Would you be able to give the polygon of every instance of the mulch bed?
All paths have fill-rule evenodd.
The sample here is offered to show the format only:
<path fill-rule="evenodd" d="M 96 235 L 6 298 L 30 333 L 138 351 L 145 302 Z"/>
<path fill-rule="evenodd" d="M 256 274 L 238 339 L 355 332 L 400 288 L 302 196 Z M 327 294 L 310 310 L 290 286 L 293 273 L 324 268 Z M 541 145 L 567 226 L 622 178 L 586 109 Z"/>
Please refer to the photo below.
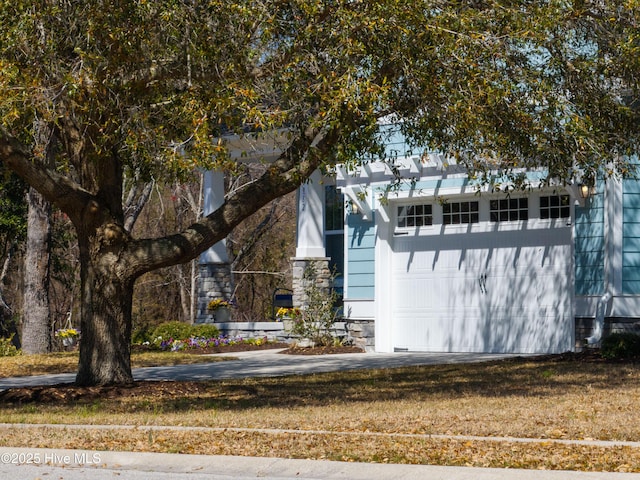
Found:
<path fill-rule="evenodd" d="M 290 347 L 279 353 L 294 355 L 320 355 L 331 354 L 354 353 L 364 353 L 360 347 L 340 345 L 342 346 L 327 346 L 307 347 L 303 348 L 299 347 Z"/>
<path fill-rule="evenodd" d="M 273 342 L 259 345 L 251 344 L 238 344 L 225 346 L 188 349 L 182 352 L 193 354 L 208 354 L 231 353 L 260 350 L 283 349 L 278 353 L 294 355 L 319 355 L 349 353 L 363 353 L 363 350 L 357 347 L 345 345 L 334 346 L 298 347 L 282 342 Z M 132 352 L 136 352 L 152 350 L 149 346 L 132 345 Z"/>
<path fill-rule="evenodd" d="M 113 385 L 89 387 L 83 387 L 72 384 L 60 384 L 49 386 L 12 388 L 0 392 L 0 403 L 13 404 L 42 403 L 52 404 L 67 403 L 71 401 L 78 403 L 90 403 L 98 399 L 113 398 L 130 398 L 152 396 L 156 398 L 167 397 L 178 397 L 190 395 L 206 390 L 206 386 L 203 382 L 189 381 L 180 382 L 168 381 L 139 381 L 126 385 Z"/>
<path fill-rule="evenodd" d="M 183 353 L 198 354 L 203 354 L 234 353 L 239 352 L 260 350 L 281 349 L 288 348 L 290 345 L 286 343 L 275 342 L 273 343 L 267 343 L 259 345 L 242 343 L 217 347 L 213 346 L 205 348 L 197 348 L 182 350 Z M 141 346 L 132 346 L 132 351 L 135 351 L 136 348 Z"/>

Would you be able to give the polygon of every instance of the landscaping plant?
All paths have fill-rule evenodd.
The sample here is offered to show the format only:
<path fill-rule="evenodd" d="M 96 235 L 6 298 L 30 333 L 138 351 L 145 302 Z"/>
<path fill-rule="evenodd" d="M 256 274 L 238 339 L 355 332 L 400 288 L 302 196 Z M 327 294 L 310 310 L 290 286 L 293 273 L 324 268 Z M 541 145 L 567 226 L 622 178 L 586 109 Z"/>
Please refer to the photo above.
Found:
<path fill-rule="evenodd" d="M 317 267 L 314 263 L 309 263 L 305 268 L 303 275 L 304 293 L 304 306 L 299 309 L 288 309 L 292 322 L 290 333 L 303 339 L 309 339 L 316 345 L 333 345 L 333 339 L 331 329 L 337 317 L 337 310 L 335 306 L 338 299 L 338 295 L 335 290 L 319 283 Z M 330 285 L 334 281 L 334 274 L 330 278 Z"/>

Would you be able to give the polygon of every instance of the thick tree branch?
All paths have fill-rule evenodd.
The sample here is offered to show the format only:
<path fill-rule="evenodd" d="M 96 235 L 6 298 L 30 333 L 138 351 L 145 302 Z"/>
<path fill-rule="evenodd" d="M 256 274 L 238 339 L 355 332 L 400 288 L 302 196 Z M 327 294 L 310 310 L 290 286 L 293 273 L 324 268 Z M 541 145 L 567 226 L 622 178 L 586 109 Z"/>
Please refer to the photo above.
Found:
<path fill-rule="evenodd" d="M 14 137 L 0 130 L 0 161 L 30 185 L 35 188 L 49 201 L 54 204 L 71 217 L 80 213 L 76 211 L 78 205 L 87 205 L 92 201 L 93 196 L 67 177 L 58 174 L 51 169 L 35 163 L 29 151 Z"/>
<path fill-rule="evenodd" d="M 235 226 L 274 199 L 293 191 L 311 175 L 322 163 L 332 139 L 330 135 L 317 131 L 308 131 L 296 139 L 265 172 L 259 179 L 236 190 L 233 195 L 227 198 L 221 207 L 180 233 L 160 239 L 146 239 L 133 242 L 129 245 L 129 252 L 125 260 L 136 276 L 158 268 L 174 265 L 193 259 L 212 245 L 225 238 Z"/>

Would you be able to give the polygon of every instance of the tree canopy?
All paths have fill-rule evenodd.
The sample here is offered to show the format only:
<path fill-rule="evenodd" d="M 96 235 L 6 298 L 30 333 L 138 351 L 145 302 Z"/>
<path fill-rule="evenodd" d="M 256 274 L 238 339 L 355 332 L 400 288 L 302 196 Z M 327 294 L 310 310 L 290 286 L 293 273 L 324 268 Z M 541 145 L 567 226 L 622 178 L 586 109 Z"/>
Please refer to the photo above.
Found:
<path fill-rule="evenodd" d="M 411 120 L 406 126 L 417 141 L 443 148 L 470 166 L 486 174 L 487 168 L 511 169 L 544 167 L 552 179 L 570 181 L 581 175 L 629 173 L 625 157 L 638 151 L 638 92 L 639 14 L 637 1 L 554 1 L 537 2 L 469 2 L 475 6 L 446 10 L 434 9 L 426 31 L 417 33 L 420 42 L 429 45 L 428 54 L 417 60 L 412 81 L 406 87 Z M 417 98 L 423 99 L 414 107 L 410 106 Z"/>
<path fill-rule="evenodd" d="M 143 273 L 194 258 L 267 202 L 295 189 L 317 169 L 383 155 L 384 136 L 379 129 L 381 117 L 395 118 L 416 147 L 448 152 L 481 175 L 490 169 L 547 168 L 550 177 L 569 181 L 576 175 L 608 169 L 612 173 L 626 173 L 624 157 L 638 151 L 638 123 L 639 9 L 638 0 L 561 1 L 451 0 L 404 2 L 394 0 L 122 1 L 71 2 L 64 0 L 0 2 L 0 160 L 69 216 L 77 231 L 81 261 L 83 335 L 78 382 L 88 384 L 131 381 L 129 350 L 132 283 Z M 260 136 L 280 132 L 279 154 L 261 177 L 228 193 L 222 207 L 183 231 L 161 238 L 135 239 L 123 224 L 123 182 L 178 177 L 196 168 L 213 168 L 234 176 L 243 163 L 231 155 L 226 138 L 248 134 Z"/>

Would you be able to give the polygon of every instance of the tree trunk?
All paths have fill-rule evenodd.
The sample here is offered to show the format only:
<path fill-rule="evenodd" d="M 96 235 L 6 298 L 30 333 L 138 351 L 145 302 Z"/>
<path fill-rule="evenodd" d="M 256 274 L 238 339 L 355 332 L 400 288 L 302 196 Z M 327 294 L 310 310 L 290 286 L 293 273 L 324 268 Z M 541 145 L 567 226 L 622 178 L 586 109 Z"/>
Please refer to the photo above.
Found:
<path fill-rule="evenodd" d="M 51 351 L 51 333 L 49 301 L 48 293 L 49 289 L 49 280 L 51 229 L 50 221 L 51 205 L 32 186 L 27 194 L 28 210 L 26 251 L 25 258 L 25 275 L 24 306 L 22 334 L 22 351 L 26 354 L 39 354 Z"/>
<path fill-rule="evenodd" d="M 36 186 L 69 216 L 76 230 L 80 256 L 81 280 L 81 330 L 79 366 L 76 380 L 79 385 L 127 384 L 133 381 L 130 362 L 133 288 L 136 279 L 145 273 L 191 260 L 222 239 L 242 221 L 270 201 L 294 190 L 302 179 L 307 178 L 318 168 L 324 153 L 322 144 L 332 137 L 310 131 L 295 140 L 282 156 L 257 179 L 235 190 L 218 209 L 181 231 L 165 237 L 134 239 L 124 227 L 124 214 L 122 206 L 123 167 L 116 156 L 95 161 L 82 155 L 83 144 L 81 134 L 72 121 L 65 122 L 66 117 L 61 119 L 61 130 L 69 141 L 65 147 L 77 164 L 83 188 L 67 178 L 32 161 L 32 157 L 15 138 L 0 135 L 0 160 L 30 183 Z M 308 153 L 310 143 L 314 145 L 313 152 Z"/>
<path fill-rule="evenodd" d="M 0 337 L 10 338 L 13 334 L 13 343 L 17 348 L 21 348 L 20 338 L 13 317 L 12 309 L 5 300 L 3 292 L 3 286 L 9 270 L 9 265 L 11 261 L 13 247 L 8 249 L 7 255 L 0 270 Z"/>
<path fill-rule="evenodd" d="M 192 260 L 190 265 L 191 269 L 190 282 L 190 296 L 189 319 L 189 323 L 194 325 L 196 318 L 197 311 L 198 281 L 199 276 L 198 261 L 196 260 Z"/>
<path fill-rule="evenodd" d="M 185 322 L 192 324 L 190 315 L 190 309 L 191 299 L 189 285 L 190 287 L 190 275 L 187 275 L 187 269 L 180 265 L 175 267 L 176 271 L 175 275 L 178 280 L 178 291 L 180 300 L 181 318 Z"/>
<path fill-rule="evenodd" d="M 81 331 L 79 368 L 76 379 L 76 384 L 85 386 L 119 384 L 129 384 L 133 382 L 130 359 L 133 287 L 134 279 L 124 274 L 117 262 L 118 255 L 113 253 L 119 248 L 96 251 L 96 248 L 89 248 L 89 240 L 79 233 L 81 272 Z"/>

